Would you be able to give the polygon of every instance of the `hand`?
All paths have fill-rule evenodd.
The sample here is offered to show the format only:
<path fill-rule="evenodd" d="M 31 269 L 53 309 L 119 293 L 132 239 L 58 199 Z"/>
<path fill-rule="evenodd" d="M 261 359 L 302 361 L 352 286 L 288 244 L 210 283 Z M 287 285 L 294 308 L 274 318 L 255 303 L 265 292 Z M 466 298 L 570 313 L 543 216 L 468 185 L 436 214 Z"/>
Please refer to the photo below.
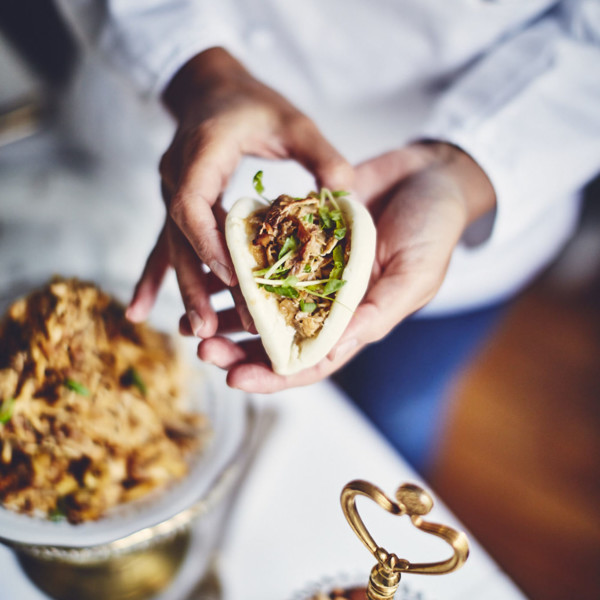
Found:
<path fill-rule="evenodd" d="M 378 235 L 376 257 L 369 289 L 343 336 L 327 358 L 314 367 L 290 376 L 281 376 L 272 372 L 258 339 L 237 345 L 225 338 L 217 337 L 201 342 L 198 349 L 198 357 L 228 370 L 228 382 L 231 386 L 254 392 L 267 393 L 290 387 L 309 384 L 330 375 L 367 344 L 383 338 L 402 320 L 428 303 L 436 294 L 443 280 L 453 251 L 467 225 L 495 207 L 495 194 L 487 176 L 469 156 L 457 148 L 443 143 L 421 143 L 382 155 L 359 165 L 356 169 L 356 192 L 365 200 L 376 222 Z"/>
<path fill-rule="evenodd" d="M 224 239 L 217 201 L 243 155 L 253 155 L 269 158 L 292 158 L 305 166 L 315 177 L 320 185 L 336 188 L 348 187 L 352 181 L 352 169 L 333 147 L 327 142 L 313 123 L 284 98 L 252 77 L 243 66 L 222 49 L 214 48 L 202 53 L 187 63 L 177 74 L 165 93 L 165 102 L 178 121 L 178 128 L 171 145 L 161 160 L 160 168 L 163 194 L 168 210 L 166 222 L 158 241 L 149 257 L 126 315 L 133 321 L 145 320 L 152 307 L 168 266 L 174 266 L 191 330 L 199 337 L 211 337 L 217 329 L 218 320 L 209 300 L 217 277 L 228 286 L 236 285 L 236 277 Z M 246 327 L 252 327 L 246 311 L 243 315 Z M 212 273 L 208 275 L 201 265 L 206 265 Z"/>

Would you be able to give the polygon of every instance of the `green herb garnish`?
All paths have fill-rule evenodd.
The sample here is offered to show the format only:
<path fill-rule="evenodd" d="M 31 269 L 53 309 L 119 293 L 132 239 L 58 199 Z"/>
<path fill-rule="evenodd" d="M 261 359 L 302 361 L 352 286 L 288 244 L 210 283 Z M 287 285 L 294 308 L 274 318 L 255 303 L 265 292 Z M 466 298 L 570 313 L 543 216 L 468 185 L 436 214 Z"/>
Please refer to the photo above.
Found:
<path fill-rule="evenodd" d="M 282 256 L 268 269 L 264 275 L 265 278 L 268 279 L 273 275 L 279 271 L 281 266 L 286 262 L 288 258 L 292 256 L 295 252 L 295 250 L 290 250 Z M 287 271 L 284 268 L 283 271 Z"/>
<path fill-rule="evenodd" d="M 65 520 L 67 515 L 67 506 L 66 499 L 63 495 L 57 499 L 56 506 L 48 513 L 48 517 L 51 521 L 58 522 Z"/>
<path fill-rule="evenodd" d="M 334 190 L 336 191 L 332 191 L 332 195 L 336 198 L 345 196 L 349 195 L 349 192 L 348 191 L 340 190 Z"/>
<path fill-rule="evenodd" d="M 334 222 L 328 208 L 324 206 L 320 206 L 318 210 L 321 223 L 322 229 L 328 229 L 334 226 Z"/>
<path fill-rule="evenodd" d="M 312 223 L 314 222 L 314 215 L 311 213 L 305 214 L 302 218 L 305 222 Z"/>
<path fill-rule="evenodd" d="M 263 171 L 259 170 L 254 176 L 252 182 L 255 190 L 262 198 L 265 189 L 262 180 L 263 175 Z"/>
<path fill-rule="evenodd" d="M 312 268 L 311 267 L 309 263 L 305 264 L 304 269 L 303 269 L 305 273 L 309 273 L 312 272 Z"/>
<path fill-rule="evenodd" d="M 297 239 L 293 236 L 286 237 L 286 239 L 278 255 L 278 259 L 280 259 L 291 251 L 295 251 L 298 247 L 298 243 Z"/>
<path fill-rule="evenodd" d="M 341 240 L 346 236 L 346 231 L 347 231 L 342 212 L 338 209 L 337 209 L 330 212 L 330 217 L 334 220 L 335 224 L 335 229 L 333 233 L 336 239 Z"/>
<path fill-rule="evenodd" d="M 124 374 L 122 378 L 122 382 L 124 386 L 129 386 L 134 385 L 144 397 L 147 393 L 147 388 L 145 384 L 138 371 L 131 366 Z"/>
<path fill-rule="evenodd" d="M 9 422 L 12 417 L 15 400 L 13 397 L 3 400 L 0 406 L 0 424 L 5 424 Z"/>
<path fill-rule="evenodd" d="M 342 246 L 338 245 L 336 245 L 332 251 L 332 255 L 334 262 L 335 267 L 343 267 L 344 265 L 344 261 L 343 250 Z"/>
<path fill-rule="evenodd" d="M 340 279 L 343 272 L 345 266 L 344 264 L 343 249 L 341 245 L 336 245 L 333 250 L 332 255 L 334 262 L 334 267 L 330 274 L 330 279 Z"/>
<path fill-rule="evenodd" d="M 280 285 L 281 286 L 274 286 L 266 284 L 261 284 L 264 289 L 269 292 L 275 293 L 275 294 L 290 298 L 297 298 L 299 294 L 297 290 L 293 287 Z"/>
<path fill-rule="evenodd" d="M 72 379 L 68 378 L 64 382 L 65 387 L 83 396 L 90 396 L 90 390 L 82 384 Z"/>
<path fill-rule="evenodd" d="M 345 280 L 337 279 L 330 279 L 324 287 L 323 290 L 323 295 L 327 296 L 338 291 L 346 282 Z"/>
<path fill-rule="evenodd" d="M 301 299 L 300 302 L 300 309 L 302 312 L 311 313 L 317 308 L 317 304 L 313 302 L 305 302 L 305 301 Z"/>
<path fill-rule="evenodd" d="M 271 267 L 266 268 L 254 271 L 253 272 L 254 277 L 262 277 L 268 273 L 270 271 L 271 271 Z M 285 273 L 290 270 L 289 269 L 284 267 L 282 267 L 273 272 L 272 271 L 270 276 L 276 275 L 280 275 Z"/>

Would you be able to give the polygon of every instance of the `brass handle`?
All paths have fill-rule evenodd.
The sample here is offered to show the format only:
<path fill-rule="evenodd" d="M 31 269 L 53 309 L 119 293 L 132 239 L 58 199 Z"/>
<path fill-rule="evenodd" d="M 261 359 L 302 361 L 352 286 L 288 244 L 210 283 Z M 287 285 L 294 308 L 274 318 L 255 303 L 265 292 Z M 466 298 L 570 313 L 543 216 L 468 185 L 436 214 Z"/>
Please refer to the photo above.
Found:
<path fill-rule="evenodd" d="M 422 517 L 429 513 L 433 505 L 433 500 L 425 490 L 413 484 L 402 484 L 395 493 L 396 501 L 392 500 L 378 487 L 366 481 L 356 480 L 347 484 L 342 491 L 341 500 L 343 512 L 353 530 L 378 561 L 372 572 L 367 593 L 370 600 L 391 600 L 399 584 L 401 573 L 430 574 L 442 574 L 449 573 L 461 567 L 467 559 L 469 551 L 467 538 L 465 534 L 447 526 L 426 521 Z M 441 538 L 451 546 L 454 554 L 446 560 L 428 563 L 412 563 L 405 559 L 401 559 L 378 545 L 370 534 L 356 508 L 356 496 L 366 496 L 388 512 L 395 515 L 408 515 L 413 525 L 425 532 Z"/>

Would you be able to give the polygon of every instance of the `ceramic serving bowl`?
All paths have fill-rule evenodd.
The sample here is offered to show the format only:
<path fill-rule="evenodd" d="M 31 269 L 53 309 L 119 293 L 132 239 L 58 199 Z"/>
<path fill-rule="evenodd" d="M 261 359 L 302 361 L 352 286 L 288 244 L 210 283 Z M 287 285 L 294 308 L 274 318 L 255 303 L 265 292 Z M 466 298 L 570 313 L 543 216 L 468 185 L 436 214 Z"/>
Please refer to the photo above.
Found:
<path fill-rule="evenodd" d="M 185 557 L 190 540 L 190 531 L 201 523 L 221 518 L 231 491 L 240 473 L 252 434 L 253 418 L 251 405 L 245 396 L 227 387 L 220 372 L 201 365 L 195 358 L 194 343 L 182 346 L 182 352 L 190 358 L 191 375 L 188 391 L 190 408 L 207 415 L 210 423 L 209 440 L 191 460 L 188 475 L 158 494 L 115 508 L 99 520 L 74 525 L 65 520 L 55 521 L 25 515 L 0 507 L 0 542 L 12 548 L 16 552 L 25 571 L 36 584 L 52 597 L 67 600 L 71 598 L 101 599 L 142 598 L 150 597 L 172 580 Z M 154 321 L 177 323 L 180 309 L 175 300 L 162 298 L 154 312 Z M 12 301 L 28 292 L 32 287 L 26 283 L 13 286 L 0 294 L 0 315 L 4 313 Z M 119 299 L 123 296 L 113 284 L 100 286 Z M 202 545 L 202 555 L 208 555 L 212 550 L 212 543 Z M 207 556 L 197 556 L 200 565 Z"/>

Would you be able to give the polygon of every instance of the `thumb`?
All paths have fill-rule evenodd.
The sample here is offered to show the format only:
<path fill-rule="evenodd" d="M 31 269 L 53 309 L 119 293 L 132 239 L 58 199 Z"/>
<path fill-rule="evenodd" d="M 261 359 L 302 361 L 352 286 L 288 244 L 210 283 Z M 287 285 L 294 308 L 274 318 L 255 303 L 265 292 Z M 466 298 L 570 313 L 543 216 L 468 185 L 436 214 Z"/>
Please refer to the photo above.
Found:
<path fill-rule="evenodd" d="M 387 268 L 381 278 L 376 281 L 354 313 L 352 319 L 337 346 L 348 345 L 353 341 L 360 346 L 381 340 L 404 319 L 424 306 L 432 299 L 438 286 L 427 276 L 415 279 L 402 270 L 402 266 L 391 263 Z"/>

